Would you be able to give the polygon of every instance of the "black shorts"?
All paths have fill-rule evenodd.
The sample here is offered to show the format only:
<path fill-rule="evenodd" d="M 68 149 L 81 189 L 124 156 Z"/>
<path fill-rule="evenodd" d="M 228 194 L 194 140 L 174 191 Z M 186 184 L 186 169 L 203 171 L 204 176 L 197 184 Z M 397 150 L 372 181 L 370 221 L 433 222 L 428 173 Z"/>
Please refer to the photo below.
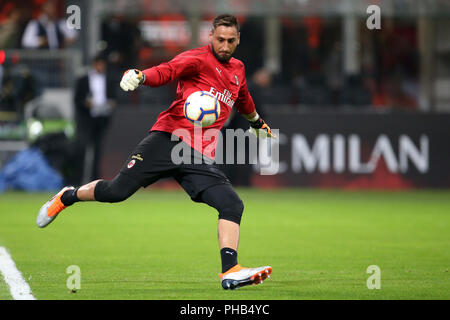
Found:
<path fill-rule="evenodd" d="M 212 186 L 220 184 L 231 184 L 229 180 L 222 171 L 217 168 L 211 159 L 202 157 L 201 153 L 195 150 L 177 138 L 174 142 L 170 133 L 158 131 L 151 131 L 137 146 L 127 160 L 120 173 L 131 177 L 136 180 L 142 187 L 146 187 L 163 178 L 174 178 L 190 196 L 195 201 L 201 201 L 198 197 L 202 191 Z M 174 164 L 171 157 L 172 149 L 180 143 L 183 144 L 186 149 L 190 149 L 190 161 L 185 161 L 189 163 Z M 198 163 L 201 158 L 203 163 Z"/>

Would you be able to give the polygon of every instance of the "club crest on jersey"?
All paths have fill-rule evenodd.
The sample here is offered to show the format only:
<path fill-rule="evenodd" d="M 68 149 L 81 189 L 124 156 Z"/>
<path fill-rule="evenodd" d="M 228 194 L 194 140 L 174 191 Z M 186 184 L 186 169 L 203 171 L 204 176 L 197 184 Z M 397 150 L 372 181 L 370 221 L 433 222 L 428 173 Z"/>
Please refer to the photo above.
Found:
<path fill-rule="evenodd" d="M 239 86 L 239 81 L 237 75 L 234 75 L 235 79 L 236 85 Z"/>

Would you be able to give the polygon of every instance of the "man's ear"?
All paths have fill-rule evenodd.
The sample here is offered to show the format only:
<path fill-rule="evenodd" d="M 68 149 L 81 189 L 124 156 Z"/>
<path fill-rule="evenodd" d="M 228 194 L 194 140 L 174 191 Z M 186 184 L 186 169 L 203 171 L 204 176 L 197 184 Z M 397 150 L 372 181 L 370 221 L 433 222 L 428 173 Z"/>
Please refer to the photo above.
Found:
<path fill-rule="evenodd" d="M 237 39 L 237 43 L 239 46 L 240 42 L 240 32 L 238 32 Z"/>
<path fill-rule="evenodd" d="M 209 40 L 211 43 L 213 36 L 213 31 L 212 28 L 209 32 L 208 38 L 209 36 Z"/>

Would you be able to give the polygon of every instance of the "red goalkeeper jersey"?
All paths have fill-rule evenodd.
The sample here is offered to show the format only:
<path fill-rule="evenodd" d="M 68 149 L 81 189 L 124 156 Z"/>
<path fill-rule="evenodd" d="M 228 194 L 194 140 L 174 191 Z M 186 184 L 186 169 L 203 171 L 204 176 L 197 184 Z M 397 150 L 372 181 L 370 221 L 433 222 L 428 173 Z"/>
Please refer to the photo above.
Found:
<path fill-rule="evenodd" d="M 217 144 L 218 132 L 228 118 L 233 107 L 241 114 L 249 114 L 255 111 L 255 106 L 247 88 L 244 65 L 240 60 L 232 58 L 226 63 L 219 62 L 214 55 L 210 45 L 186 51 L 178 55 L 170 61 L 142 71 L 146 77 L 145 85 L 155 87 L 163 85 L 178 79 L 176 99 L 167 110 L 161 112 L 150 131 L 164 131 L 176 135 L 192 147 L 208 157 L 214 157 L 214 151 Z M 207 91 L 214 95 L 220 103 L 220 116 L 213 125 L 203 128 L 196 127 L 184 117 L 183 108 L 185 101 L 190 94 L 198 90 Z M 189 137 L 183 134 L 177 134 L 182 131 L 176 129 L 184 129 L 183 132 L 189 132 Z"/>

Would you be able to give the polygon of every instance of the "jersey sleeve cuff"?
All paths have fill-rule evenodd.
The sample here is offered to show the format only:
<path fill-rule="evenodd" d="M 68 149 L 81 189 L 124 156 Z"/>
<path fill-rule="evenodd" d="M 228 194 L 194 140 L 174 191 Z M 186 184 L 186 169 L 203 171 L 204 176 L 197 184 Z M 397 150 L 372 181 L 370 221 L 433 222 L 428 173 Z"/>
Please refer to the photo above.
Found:
<path fill-rule="evenodd" d="M 160 85 L 159 82 L 160 77 L 158 72 L 153 68 L 151 68 L 142 71 L 145 76 L 145 80 L 143 83 L 143 85 L 152 86 L 156 86 Z"/>

